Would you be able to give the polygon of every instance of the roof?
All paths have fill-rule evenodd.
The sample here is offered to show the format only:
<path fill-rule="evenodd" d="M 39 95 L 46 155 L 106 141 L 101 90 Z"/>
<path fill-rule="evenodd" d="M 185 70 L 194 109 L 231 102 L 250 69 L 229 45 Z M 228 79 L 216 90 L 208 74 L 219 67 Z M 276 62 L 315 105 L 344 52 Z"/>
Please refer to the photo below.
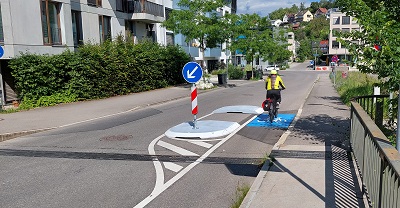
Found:
<path fill-rule="evenodd" d="M 320 8 L 315 12 L 317 13 L 321 13 L 325 14 L 329 11 L 325 8 Z"/>

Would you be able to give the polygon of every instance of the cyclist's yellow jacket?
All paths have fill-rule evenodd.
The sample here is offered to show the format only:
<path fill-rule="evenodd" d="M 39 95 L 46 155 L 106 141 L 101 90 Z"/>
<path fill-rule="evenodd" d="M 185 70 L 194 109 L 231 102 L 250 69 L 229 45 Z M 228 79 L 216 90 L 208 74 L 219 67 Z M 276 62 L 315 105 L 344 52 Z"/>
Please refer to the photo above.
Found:
<path fill-rule="evenodd" d="M 286 88 L 283 82 L 283 81 L 279 75 L 270 75 L 266 80 L 265 86 L 266 90 L 279 89 L 280 89 L 279 86 L 283 89 L 285 89 Z"/>

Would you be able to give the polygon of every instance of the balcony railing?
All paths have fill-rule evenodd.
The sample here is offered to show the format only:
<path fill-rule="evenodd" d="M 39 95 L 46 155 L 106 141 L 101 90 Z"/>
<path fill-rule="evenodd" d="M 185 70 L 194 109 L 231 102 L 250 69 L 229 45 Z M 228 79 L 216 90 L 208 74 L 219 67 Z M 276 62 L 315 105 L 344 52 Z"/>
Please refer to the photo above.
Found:
<path fill-rule="evenodd" d="M 132 1 L 128 1 L 127 13 L 143 13 L 150 14 L 155 16 L 164 17 L 164 10 L 163 6 L 152 2 L 147 1 L 143 1 L 143 2 L 135 0 L 136 1 L 130 0 Z"/>

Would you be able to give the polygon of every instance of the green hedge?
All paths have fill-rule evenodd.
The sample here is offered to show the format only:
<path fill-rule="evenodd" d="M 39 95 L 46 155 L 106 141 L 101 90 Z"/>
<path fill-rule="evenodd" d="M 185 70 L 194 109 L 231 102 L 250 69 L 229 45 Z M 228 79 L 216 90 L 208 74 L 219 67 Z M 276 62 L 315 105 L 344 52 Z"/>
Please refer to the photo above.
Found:
<path fill-rule="evenodd" d="M 102 98 L 155 89 L 177 84 L 184 83 L 184 79 L 181 73 L 183 67 L 185 63 L 189 62 L 189 56 L 177 46 L 162 46 L 156 43 L 145 41 L 138 44 L 122 41 L 120 38 L 114 41 L 108 41 L 102 44 L 87 44 L 80 46 L 76 53 L 67 50 L 61 54 L 51 56 L 23 53 L 9 62 L 9 66 L 15 79 L 16 88 L 19 98 L 26 102 L 32 107 L 54 104 L 79 100 Z"/>

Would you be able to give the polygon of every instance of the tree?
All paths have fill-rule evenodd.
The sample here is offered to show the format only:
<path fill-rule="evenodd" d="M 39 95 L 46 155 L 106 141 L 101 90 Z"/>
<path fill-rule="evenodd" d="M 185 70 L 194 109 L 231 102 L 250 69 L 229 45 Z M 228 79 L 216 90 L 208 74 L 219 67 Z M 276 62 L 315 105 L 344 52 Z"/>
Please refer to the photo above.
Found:
<path fill-rule="evenodd" d="M 180 0 L 178 4 L 182 9 L 178 10 L 174 10 L 170 13 L 170 17 L 161 24 L 163 26 L 176 33 L 179 33 L 185 36 L 187 42 L 195 39 L 199 40 L 199 46 L 198 46 L 204 57 L 204 50 L 207 48 L 214 48 L 217 44 L 225 42 L 229 37 L 228 22 L 224 15 L 223 17 L 217 13 L 217 9 L 223 7 L 226 1 L 222 0 Z M 204 70 L 203 60 L 201 64 Z"/>
<path fill-rule="evenodd" d="M 355 17 L 361 27 L 361 31 L 354 31 L 350 33 L 341 33 L 339 41 L 348 45 L 350 53 L 358 59 L 357 67 L 361 72 L 377 74 L 381 78 L 386 78 L 382 80 L 389 89 L 398 89 L 400 81 L 400 38 L 399 34 L 400 28 L 400 18 L 398 14 L 400 11 L 400 7 L 397 0 L 371 0 L 367 1 L 359 0 L 336 0 L 341 7 L 341 11 L 350 16 Z M 345 41 L 349 38 L 360 41 L 356 43 L 352 41 Z"/>

